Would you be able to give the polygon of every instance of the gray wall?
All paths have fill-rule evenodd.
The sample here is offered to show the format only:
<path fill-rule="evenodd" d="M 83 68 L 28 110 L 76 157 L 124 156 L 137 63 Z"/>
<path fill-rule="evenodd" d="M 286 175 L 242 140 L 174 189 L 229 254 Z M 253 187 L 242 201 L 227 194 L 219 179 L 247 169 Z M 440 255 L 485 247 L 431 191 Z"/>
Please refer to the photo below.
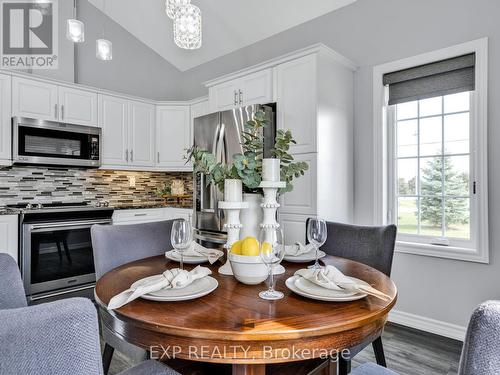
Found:
<path fill-rule="evenodd" d="M 75 68 L 76 82 L 151 99 L 164 100 L 180 96 L 180 72 L 156 53 L 142 43 L 122 27 L 106 16 L 86 0 L 79 0 L 79 19 L 85 22 L 86 38 L 85 44 L 78 44 L 76 50 L 76 64 Z M 106 21 L 105 32 L 105 38 L 111 40 L 113 44 L 113 60 L 104 62 L 95 58 L 95 39 L 102 38 L 103 22 Z"/>
<path fill-rule="evenodd" d="M 56 79 L 83 84 L 146 98 L 159 100 L 174 99 L 182 96 L 180 89 L 181 72 L 115 22 L 101 12 L 86 0 L 78 0 L 78 18 L 85 23 L 85 42 L 81 44 L 74 44 L 66 39 L 66 20 L 72 17 L 73 11 L 73 0 L 59 0 L 59 70 L 34 70 L 34 74 Z M 102 37 L 104 22 L 105 24 L 105 37 L 113 42 L 113 60 L 105 62 L 95 58 L 95 40 Z"/>
<path fill-rule="evenodd" d="M 500 193 L 495 187 L 500 184 L 500 168 L 495 168 L 492 161 L 500 159 L 500 129 L 496 124 L 500 122 L 500 107 L 496 104 L 500 99 L 500 25 L 497 18 L 500 13 L 500 1 L 492 0 L 359 0 L 352 5 L 339 10 L 184 73 L 183 98 L 193 98 L 207 93 L 200 82 L 317 42 L 322 42 L 355 61 L 360 67 L 355 76 L 355 218 L 358 223 L 371 223 L 373 182 L 372 167 L 373 152 L 372 89 L 372 70 L 374 65 L 426 52 L 486 36 L 490 38 L 489 75 L 489 197 L 491 264 L 487 265 L 397 253 L 394 262 L 393 277 L 399 289 L 399 298 L 397 309 L 407 312 L 463 326 L 467 324 L 469 315 L 475 305 L 486 299 L 500 299 Z"/>

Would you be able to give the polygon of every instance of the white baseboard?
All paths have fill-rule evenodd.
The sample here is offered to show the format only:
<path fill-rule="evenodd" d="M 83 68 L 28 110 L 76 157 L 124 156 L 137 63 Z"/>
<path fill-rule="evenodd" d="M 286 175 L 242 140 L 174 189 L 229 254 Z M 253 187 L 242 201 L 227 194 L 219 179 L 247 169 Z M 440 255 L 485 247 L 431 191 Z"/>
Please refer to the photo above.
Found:
<path fill-rule="evenodd" d="M 394 310 L 389 313 L 389 321 L 398 324 L 420 330 L 431 333 L 458 340 L 463 341 L 465 337 L 467 327 L 457 325 L 437 320 L 413 314 L 397 310 Z"/>

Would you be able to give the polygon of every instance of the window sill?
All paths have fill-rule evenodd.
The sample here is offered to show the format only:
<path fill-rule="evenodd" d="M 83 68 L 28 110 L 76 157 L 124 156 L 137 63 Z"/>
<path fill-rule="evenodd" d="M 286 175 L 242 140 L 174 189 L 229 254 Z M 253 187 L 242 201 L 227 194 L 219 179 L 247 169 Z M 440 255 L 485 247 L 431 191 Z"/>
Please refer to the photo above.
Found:
<path fill-rule="evenodd" d="M 412 242 L 396 241 L 395 252 L 418 255 L 465 261 L 475 262 L 489 264 L 489 257 L 487 251 L 480 251 L 476 249 L 465 248 L 449 246 L 444 246 L 420 243 Z"/>

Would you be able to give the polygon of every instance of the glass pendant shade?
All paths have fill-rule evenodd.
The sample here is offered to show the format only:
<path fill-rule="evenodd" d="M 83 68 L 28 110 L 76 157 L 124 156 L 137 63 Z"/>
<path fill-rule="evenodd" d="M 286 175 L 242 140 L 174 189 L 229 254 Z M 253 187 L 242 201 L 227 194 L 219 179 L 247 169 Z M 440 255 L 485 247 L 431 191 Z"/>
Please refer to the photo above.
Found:
<path fill-rule="evenodd" d="M 178 9 L 189 4 L 190 4 L 190 0 L 166 0 L 166 12 L 169 18 L 174 19 L 176 13 Z"/>
<path fill-rule="evenodd" d="M 196 49 L 201 47 L 202 43 L 202 25 L 201 12 L 199 8 L 191 4 L 189 4 L 178 9 L 175 15 L 174 22 L 174 40 L 177 46 L 186 49 Z"/>
<path fill-rule="evenodd" d="M 108 61 L 108 60 L 112 60 L 112 42 L 108 40 L 104 39 L 98 39 L 96 42 L 96 57 L 101 60 Z"/>
<path fill-rule="evenodd" d="M 78 20 L 74 19 L 68 19 L 67 22 L 67 26 L 66 35 L 67 39 L 75 43 L 80 43 L 84 42 L 84 36 L 85 30 L 84 23 Z"/>

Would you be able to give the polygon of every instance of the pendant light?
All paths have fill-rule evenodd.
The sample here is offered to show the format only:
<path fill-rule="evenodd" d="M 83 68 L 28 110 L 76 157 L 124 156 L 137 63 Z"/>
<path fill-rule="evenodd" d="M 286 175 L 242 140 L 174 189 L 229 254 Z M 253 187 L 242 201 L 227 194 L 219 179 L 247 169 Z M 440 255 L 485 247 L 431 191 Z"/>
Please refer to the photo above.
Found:
<path fill-rule="evenodd" d="M 177 46 L 184 49 L 197 49 L 201 47 L 202 43 L 202 25 L 201 10 L 196 6 L 192 4 L 188 4 L 181 7 L 176 11 L 174 19 L 174 40 Z"/>
<path fill-rule="evenodd" d="M 174 19 L 176 13 L 178 9 L 189 4 L 191 0 L 166 0 L 166 12 L 169 18 Z"/>
<path fill-rule="evenodd" d="M 109 61 L 112 60 L 112 42 L 104 38 L 105 32 L 105 20 L 106 2 L 107 1 L 103 0 L 103 38 L 99 39 L 96 40 L 96 57 L 101 60 L 105 61 Z"/>
<path fill-rule="evenodd" d="M 73 5 L 74 5 L 73 10 L 73 18 L 67 20 L 67 26 L 66 35 L 67 39 L 75 43 L 80 43 L 84 42 L 84 36 L 85 30 L 84 23 L 76 19 L 77 17 L 77 0 L 74 0 Z"/>

